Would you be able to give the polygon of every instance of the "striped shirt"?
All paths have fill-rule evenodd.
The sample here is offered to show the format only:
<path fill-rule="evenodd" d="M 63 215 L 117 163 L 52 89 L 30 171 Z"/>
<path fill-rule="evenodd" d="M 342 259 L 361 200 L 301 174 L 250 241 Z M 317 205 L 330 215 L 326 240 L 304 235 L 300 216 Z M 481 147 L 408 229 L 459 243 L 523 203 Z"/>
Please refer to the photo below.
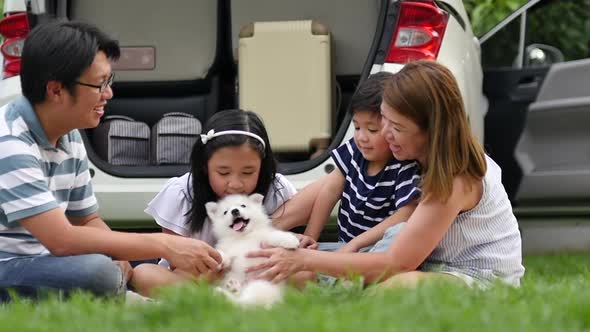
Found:
<path fill-rule="evenodd" d="M 498 279 L 517 287 L 523 274 L 521 239 L 516 218 L 513 213 L 511 205 L 501 181 L 501 169 L 492 159 L 486 156 L 487 170 L 483 180 L 483 194 L 477 205 L 472 209 L 459 214 L 435 249 L 422 265 L 420 270 L 455 272 L 463 273 L 480 280 L 491 281 Z"/>
<path fill-rule="evenodd" d="M 345 183 L 338 213 L 339 241 L 348 242 L 365 231 L 375 226 L 412 200 L 419 197 L 420 170 L 418 164 L 413 161 L 399 161 L 392 157 L 384 169 L 374 176 L 367 175 L 367 169 L 369 162 L 363 156 L 355 144 L 353 138 L 330 153 L 337 166 L 345 177 Z"/>
<path fill-rule="evenodd" d="M 0 251 L 9 253 L 33 255 L 47 253 L 46 248 L 19 224 L 20 220 L 57 208 L 62 209 L 67 216 L 78 217 L 88 215 L 96 211 L 98 207 L 90 182 L 90 177 L 85 149 L 79 132 L 75 130 L 61 137 L 57 143 L 57 148 L 51 145 L 31 105 L 25 97 L 20 98 L 0 108 Z"/>

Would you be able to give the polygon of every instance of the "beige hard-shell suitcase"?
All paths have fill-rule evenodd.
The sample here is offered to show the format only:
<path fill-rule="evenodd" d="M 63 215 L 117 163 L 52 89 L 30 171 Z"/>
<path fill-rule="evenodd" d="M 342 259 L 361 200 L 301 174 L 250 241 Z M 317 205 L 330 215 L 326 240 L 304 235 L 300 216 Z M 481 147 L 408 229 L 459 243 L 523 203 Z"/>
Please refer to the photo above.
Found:
<path fill-rule="evenodd" d="M 317 21 L 298 21 L 256 22 L 243 27 L 240 32 L 238 55 L 239 95 L 240 108 L 254 111 L 261 116 L 268 131 L 272 147 L 278 152 L 309 151 L 310 145 L 314 142 L 329 140 L 330 136 L 332 101 L 332 82 L 330 46 L 330 34 L 327 28 Z"/>

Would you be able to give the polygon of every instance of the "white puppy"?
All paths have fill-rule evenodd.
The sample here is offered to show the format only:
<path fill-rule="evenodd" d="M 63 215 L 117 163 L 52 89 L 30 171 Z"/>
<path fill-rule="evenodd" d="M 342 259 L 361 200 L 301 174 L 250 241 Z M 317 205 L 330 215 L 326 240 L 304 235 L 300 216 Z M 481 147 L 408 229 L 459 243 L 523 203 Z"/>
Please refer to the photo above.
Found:
<path fill-rule="evenodd" d="M 291 249 L 297 248 L 299 244 L 298 238 L 292 233 L 274 229 L 262 203 L 264 196 L 258 194 L 247 195 L 230 195 L 225 197 L 217 202 L 209 202 L 205 205 L 208 216 L 213 225 L 212 230 L 218 241 L 216 248 L 221 254 L 223 259 L 223 266 L 226 272 L 219 289 L 235 302 L 244 305 L 257 305 L 270 306 L 282 299 L 282 286 L 259 280 L 247 282 L 248 277 L 245 270 L 249 267 L 261 262 L 264 258 L 249 258 L 245 256 L 249 252 L 259 250 L 263 244 Z"/>

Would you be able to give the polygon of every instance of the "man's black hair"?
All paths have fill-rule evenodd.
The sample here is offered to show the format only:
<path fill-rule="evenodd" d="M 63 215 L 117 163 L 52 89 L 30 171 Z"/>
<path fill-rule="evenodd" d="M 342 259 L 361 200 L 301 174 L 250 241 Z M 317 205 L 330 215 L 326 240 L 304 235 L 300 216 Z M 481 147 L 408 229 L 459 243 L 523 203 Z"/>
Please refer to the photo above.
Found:
<path fill-rule="evenodd" d="M 50 23 L 42 24 L 34 28 L 26 39 L 23 47 L 20 78 L 23 95 L 34 105 L 45 100 L 47 83 L 52 80 L 61 82 L 72 95 L 75 82 L 92 63 L 96 55 L 100 51 L 104 52 L 109 59 L 116 60 L 120 55 L 120 49 L 117 41 L 111 38 L 94 26 L 87 23 L 71 21 L 55 21 Z"/>

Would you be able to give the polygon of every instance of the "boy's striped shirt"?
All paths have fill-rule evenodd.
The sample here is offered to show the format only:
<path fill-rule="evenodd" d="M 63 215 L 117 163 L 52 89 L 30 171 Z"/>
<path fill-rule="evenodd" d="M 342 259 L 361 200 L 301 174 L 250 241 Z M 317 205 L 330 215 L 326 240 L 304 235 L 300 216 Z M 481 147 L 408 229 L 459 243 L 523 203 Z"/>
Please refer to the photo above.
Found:
<path fill-rule="evenodd" d="M 346 181 L 343 191 L 338 213 L 339 241 L 348 242 L 365 231 L 375 226 L 412 200 L 419 197 L 420 170 L 417 163 L 413 161 L 399 161 L 392 157 L 392 158 L 383 170 L 374 176 L 368 176 L 366 172 L 368 164 L 355 144 L 353 138 L 330 153 L 332 157 L 338 167 L 345 177 Z"/>

